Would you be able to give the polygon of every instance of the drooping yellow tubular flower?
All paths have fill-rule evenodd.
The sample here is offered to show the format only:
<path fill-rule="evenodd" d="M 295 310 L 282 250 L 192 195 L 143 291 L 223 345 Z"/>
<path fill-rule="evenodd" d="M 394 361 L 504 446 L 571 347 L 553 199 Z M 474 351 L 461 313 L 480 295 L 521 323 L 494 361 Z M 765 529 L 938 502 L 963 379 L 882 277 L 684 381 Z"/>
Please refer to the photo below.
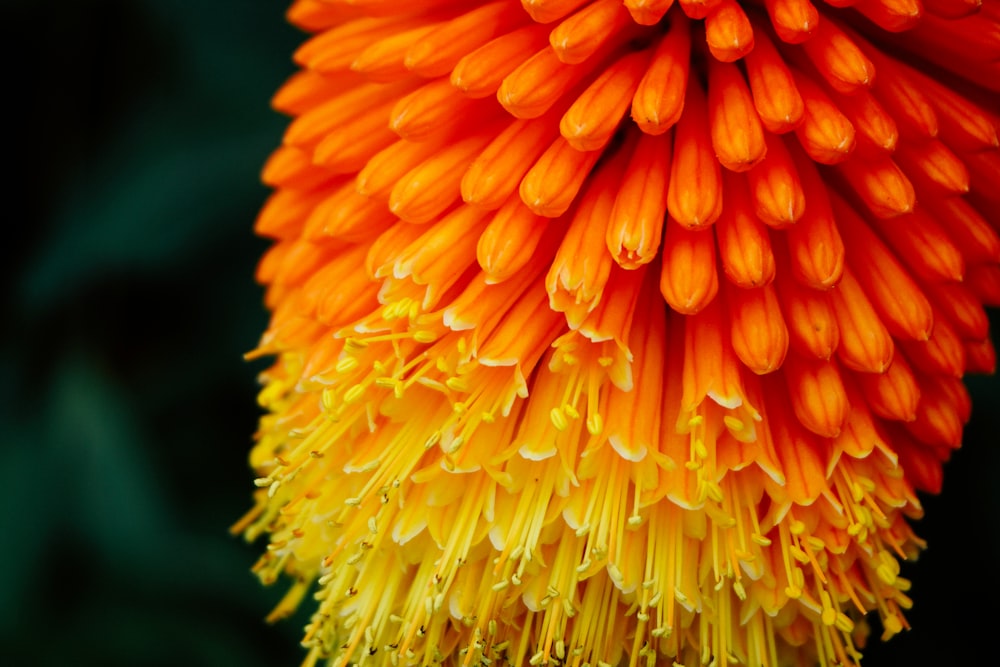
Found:
<path fill-rule="evenodd" d="M 294 118 L 263 174 L 275 191 L 258 219 L 256 231 L 275 240 L 258 269 L 274 317 L 254 355 L 274 355 L 259 402 L 266 408 L 250 461 L 259 475 L 257 503 L 235 530 L 271 540 L 256 569 L 267 584 L 287 574 L 294 584 L 272 616 L 281 617 L 315 594 L 315 612 L 305 634 L 306 664 L 429 665 L 857 665 L 873 615 L 886 638 L 906 628 L 909 585 L 898 565 L 923 547 L 907 522 L 922 515 L 918 492 L 939 490 L 943 463 L 959 444 L 971 406 L 961 376 L 995 367 L 983 305 L 1000 303 L 1000 117 L 1000 1 L 986 0 L 296 0 L 289 19 L 312 35 L 294 55 L 301 69 L 277 94 L 274 107 Z"/>

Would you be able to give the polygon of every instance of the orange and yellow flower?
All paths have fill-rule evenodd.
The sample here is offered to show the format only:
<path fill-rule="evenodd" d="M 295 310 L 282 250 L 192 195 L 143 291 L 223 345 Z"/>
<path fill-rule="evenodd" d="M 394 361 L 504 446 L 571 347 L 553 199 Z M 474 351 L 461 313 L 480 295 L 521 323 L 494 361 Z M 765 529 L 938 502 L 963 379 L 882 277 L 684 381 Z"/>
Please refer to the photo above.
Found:
<path fill-rule="evenodd" d="M 275 242 L 258 267 L 273 320 L 254 355 L 274 355 L 259 401 L 265 409 L 250 462 L 259 475 L 256 505 L 235 530 L 271 540 L 255 570 L 267 584 L 286 574 L 294 583 L 272 617 L 287 615 L 311 592 L 318 602 L 305 636 L 306 664 L 477 665 L 857 665 L 874 615 L 885 639 L 907 627 L 908 588 L 898 565 L 923 547 L 908 523 L 922 514 L 918 493 L 939 491 L 943 464 L 958 445 L 971 407 L 961 376 L 995 367 L 984 305 L 1000 304 L 1000 115 L 1000 1 L 990 0 L 640 0 L 295 0 L 289 20 L 314 35 L 294 55 L 301 68 L 275 96 L 274 107 L 294 118 L 263 174 L 273 191 L 255 229 Z"/>

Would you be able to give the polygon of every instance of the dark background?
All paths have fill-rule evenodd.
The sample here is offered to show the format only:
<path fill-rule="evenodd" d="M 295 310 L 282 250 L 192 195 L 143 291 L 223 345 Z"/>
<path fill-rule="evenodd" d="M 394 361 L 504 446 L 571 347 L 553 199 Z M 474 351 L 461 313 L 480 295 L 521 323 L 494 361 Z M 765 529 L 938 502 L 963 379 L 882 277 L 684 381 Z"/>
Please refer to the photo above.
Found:
<path fill-rule="evenodd" d="M 75 665 L 295 666 L 303 654 L 297 644 L 304 616 L 272 627 L 262 621 L 283 590 L 262 588 L 248 571 L 261 547 L 229 536 L 226 528 L 249 507 L 252 485 L 246 459 L 257 416 L 255 375 L 264 366 L 242 360 L 267 322 L 252 270 L 266 243 L 252 236 L 251 224 L 267 193 L 257 180 L 261 164 L 280 139 L 285 120 L 269 110 L 269 96 L 292 70 L 290 56 L 302 36 L 284 22 L 285 0 L 0 0 L 4 114 L 4 198 L 0 274 L 0 663 L 10 666 Z M 869 648 L 865 665 L 960 665 L 996 653 L 1000 493 L 997 489 L 1000 384 L 994 378 L 972 378 L 975 411 L 964 448 L 947 467 L 944 496 L 926 499 L 927 518 L 917 528 L 932 547 L 903 573 L 914 579 L 913 632 Z"/>

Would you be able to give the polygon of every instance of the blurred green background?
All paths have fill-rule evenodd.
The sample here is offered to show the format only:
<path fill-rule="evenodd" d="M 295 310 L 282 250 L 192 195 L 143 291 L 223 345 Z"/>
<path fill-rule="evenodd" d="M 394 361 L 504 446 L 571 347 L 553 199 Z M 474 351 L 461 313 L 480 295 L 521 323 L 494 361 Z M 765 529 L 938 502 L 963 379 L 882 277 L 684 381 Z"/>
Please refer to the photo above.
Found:
<path fill-rule="evenodd" d="M 283 590 L 262 588 L 248 571 L 261 547 L 230 537 L 226 529 L 249 505 L 252 486 L 246 458 L 257 416 L 255 375 L 263 366 L 241 361 L 267 322 L 252 270 L 266 243 L 253 237 L 250 226 L 267 193 L 257 182 L 260 167 L 286 123 L 268 108 L 269 96 L 292 70 L 290 56 L 302 36 L 284 22 L 285 0 L 0 0 L 7 131 L 6 188 L 0 364 L 0 662 L 7 667 L 54 665 L 295 666 L 303 656 L 297 644 L 303 617 L 271 627 L 262 620 Z M 868 651 L 867 665 L 955 665 L 993 654 L 1000 547 L 998 464 L 1000 385 L 993 377 L 972 380 L 976 408 L 965 447 L 948 467 L 943 497 L 926 499 L 928 518 L 917 527 L 932 547 L 906 574 L 915 580 L 912 632 Z"/>

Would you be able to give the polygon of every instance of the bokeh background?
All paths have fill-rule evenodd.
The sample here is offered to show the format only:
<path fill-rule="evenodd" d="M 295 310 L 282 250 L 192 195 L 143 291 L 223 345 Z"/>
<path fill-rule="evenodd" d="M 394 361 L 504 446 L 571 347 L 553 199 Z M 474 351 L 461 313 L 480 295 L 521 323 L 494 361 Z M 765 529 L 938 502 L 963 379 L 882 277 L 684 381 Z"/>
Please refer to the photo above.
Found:
<path fill-rule="evenodd" d="M 284 22 L 285 0 L 0 0 L 4 122 L 4 198 L 0 277 L 0 663 L 9 667 L 58 665 L 293 667 L 303 656 L 297 643 L 305 616 L 270 627 L 262 619 L 284 591 L 262 588 L 248 571 L 261 547 L 230 536 L 226 528 L 248 508 L 252 486 L 246 458 L 257 416 L 255 376 L 264 362 L 245 363 L 240 354 L 252 348 L 267 319 L 252 271 L 267 243 L 254 237 L 250 227 L 267 191 L 258 184 L 259 169 L 286 123 L 268 108 L 269 96 L 292 70 L 290 56 L 302 36 Z M 973 377 L 974 413 L 963 449 L 948 466 L 943 497 L 926 499 L 927 518 L 917 528 L 931 548 L 903 573 L 915 580 L 912 630 L 884 646 L 873 640 L 864 665 L 962 665 L 995 654 L 1000 549 L 1000 381 Z"/>

